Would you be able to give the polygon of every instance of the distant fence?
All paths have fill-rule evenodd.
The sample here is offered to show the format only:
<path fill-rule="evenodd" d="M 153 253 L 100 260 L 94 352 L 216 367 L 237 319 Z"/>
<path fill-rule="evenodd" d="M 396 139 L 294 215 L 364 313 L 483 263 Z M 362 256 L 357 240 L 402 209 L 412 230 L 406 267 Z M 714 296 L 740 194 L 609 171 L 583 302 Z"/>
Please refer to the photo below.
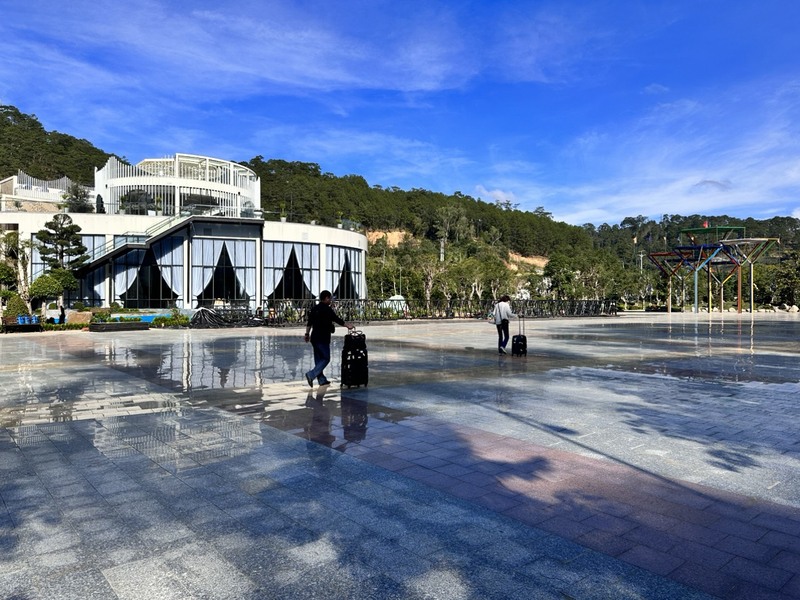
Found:
<path fill-rule="evenodd" d="M 335 300 L 333 305 L 338 315 L 344 320 L 356 323 L 417 319 L 421 320 L 460 319 L 486 319 L 493 309 L 494 301 L 476 301 L 422 302 L 395 300 L 345 300 Z M 306 324 L 309 310 L 318 302 L 312 299 L 272 300 L 269 305 L 253 313 L 247 308 L 221 308 L 210 311 L 219 316 L 218 326 L 285 326 Z M 612 316 L 617 314 L 617 305 L 615 300 L 512 300 L 512 311 L 527 318 L 538 318 Z M 197 323 L 193 326 L 213 326 L 206 317 L 204 324 Z"/>

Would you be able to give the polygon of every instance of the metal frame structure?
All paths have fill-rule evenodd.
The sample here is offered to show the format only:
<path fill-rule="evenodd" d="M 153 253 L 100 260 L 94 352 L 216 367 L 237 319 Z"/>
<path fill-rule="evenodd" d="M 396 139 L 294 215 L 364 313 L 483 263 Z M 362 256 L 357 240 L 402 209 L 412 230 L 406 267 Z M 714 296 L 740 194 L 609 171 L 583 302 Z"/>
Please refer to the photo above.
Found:
<path fill-rule="evenodd" d="M 753 266 L 773 245 L 781 241 L 777 238 L 745 238 L 745 228 L 737 226 L 713 226 L 715 227 L 692 228 L 681 230 L 681 238 L 687 237 L 690 244 L 675 246 L 671 252 L 656 252 L 648 254 L 648 258 L 668 279 L 668 291 L 667 311 L 671 313 L 672 293 L 672 279 L 677 276 L 684 282 L 681 274 L 684 269 L 693 274 L 694 290 L 694 302 L 693 309 L 696 314 L 699 310 L 698 278 L 700 271 L 705 270 L 708 280 L 708 308 L 712 311 L 712 283 L 719 285 L 719 301 L 720 311 L 724 306 L 724 285 L 734 274 L 737 278 L 737 312 L 742 313 L 742 266 L 749 265 L 749 292 L 750 312 L 754 312 L 754 287 Z"/>

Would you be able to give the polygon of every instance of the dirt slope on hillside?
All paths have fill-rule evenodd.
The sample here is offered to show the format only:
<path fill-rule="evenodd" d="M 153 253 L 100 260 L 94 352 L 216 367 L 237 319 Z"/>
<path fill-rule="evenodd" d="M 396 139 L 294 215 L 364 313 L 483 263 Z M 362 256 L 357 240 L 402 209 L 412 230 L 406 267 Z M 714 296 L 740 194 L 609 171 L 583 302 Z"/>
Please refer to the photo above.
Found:
<path fill-rule="evenodd" d="M 396 247 L 404 238 L 407 232 L 400 230 L 394 230 L 390 231 L 370 231 L 366 234 L 370 245 L 384 237 L 387 239 L 389 247 Z M 510 262 L 509 267 L 516 270 L 518 263 L 529 265 L 541 269 L 548 263 L 548 258 L 540 256 L 526 257 L 512 252 L 509 254 Z"/>

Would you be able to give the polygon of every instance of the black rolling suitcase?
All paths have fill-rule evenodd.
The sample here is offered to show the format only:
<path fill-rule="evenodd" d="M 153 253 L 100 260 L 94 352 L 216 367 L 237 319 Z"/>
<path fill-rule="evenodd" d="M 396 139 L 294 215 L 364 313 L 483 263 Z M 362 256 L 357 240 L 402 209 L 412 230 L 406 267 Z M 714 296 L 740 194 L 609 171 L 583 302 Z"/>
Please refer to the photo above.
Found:
<path fill-rule="evenodd" d="M 359 331 L 352 330 L 344 336 L 344 347 L 342 352 L 341 371 L 341 385 L 349 388 L 355 386 L 367 386 L 368 382 L 368 355 L 365 335 Z"/>
<path fill-rule="evenodd" d="M 512 336 L 512 356 L 527 356 L 527 338 L 524 332 L 524 316 L 520 316 L 519 319 L 520 322 L 519 327 L 519 334 Z"/>

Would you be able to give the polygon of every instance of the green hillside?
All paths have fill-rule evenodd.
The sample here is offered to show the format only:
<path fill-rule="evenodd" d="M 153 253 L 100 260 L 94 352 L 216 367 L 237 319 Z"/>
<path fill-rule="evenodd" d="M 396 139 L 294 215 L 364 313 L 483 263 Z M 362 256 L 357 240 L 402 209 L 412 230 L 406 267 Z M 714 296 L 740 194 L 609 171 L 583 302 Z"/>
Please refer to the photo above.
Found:
<path fill-rule="evenodd" d="M 0 179 L 16 174 L 19 169 L 34 177 L 45 180 L 53 180 L 66 176 L 74 181 L 87 185 L 93 185 L 94 167 L 102 167 L 111 155 L 97 148 L 88 141 L 55 131 L 47 132 L 34 115 L 26 115 L 13 106 L 0 105 Z"/>
<path fill-rule="evenodd" d="M 377 238 L 371 247 L 367 266 L 369 287 L 372 295 L 385 296 L 401 292 L 410 297 L 445 300 L 474 297 L 494 297 L 504 292 L 541 297 L 592 298 L 617 297 L 631 303 L 664 303 L 665 280 L 647 258 L 649 253 L 665 251 L 678 244 L 681 230 L 705 225 L 745 227 L 745 236 L 779 238 L 781 242 L 756 268 L 759 303 L 800 302 L 797 250 L 800 246 L 800 219 L 779 216 L 768 220 L 738 219 L 722 215 L 663 215 L 658 221 L 634 215 L 617 224 L 574 226 L 554 221 L 543 206 L 530 213 L 509 204 L 489 203 L 457 191 L 448 194 L 416 188 L 410 190 L 372 186 L 360 175 L 337 176 L 324 172 L 318 164 L 257 157 L 242 162 L 261 177 L 262 207 L 267 220 L 286 216 L 290 220 L 333 225 L 340 222 L 369 231 L 401 230 L 409 233 L 406 241 L 395 247 Z M 111 154 L 68 134 L 46 131 L 34 115 L 26 115 L 13 106 L 0 106 L 0 179 L 21 170 L 43 180 L 66 176 L 81 183 L 92 184 L 94 168 L 103 166 Z M 543 269 L 510 258 L 515 254 L 549 260 Z"/>

